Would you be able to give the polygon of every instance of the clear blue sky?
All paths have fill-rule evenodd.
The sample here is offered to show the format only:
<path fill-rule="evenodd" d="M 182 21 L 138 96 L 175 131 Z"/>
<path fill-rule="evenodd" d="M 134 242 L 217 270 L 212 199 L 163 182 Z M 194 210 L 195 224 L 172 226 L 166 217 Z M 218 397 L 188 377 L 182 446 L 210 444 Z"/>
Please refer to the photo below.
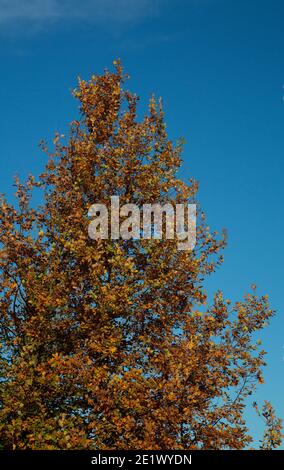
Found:
<path fill-rule="evenodd" d="M 269 354 L 264 384 L 257 394 L 257 402 L 267 398 L 273 402 L 280 416 L 284 417 L 283 391 L 284 385 L 283 273 L 284 269 L 283 241 L 284 237 L 283 205 L 284 137 L 284 31 L 283 26 L 284 4 L 282 0 L 16 0 L 0 0 L 0 104 L 0 191 L 12 195 L 12 177 L 17 173 L 22 176 L 41 170 L 45 161 L 37 146 L 41 138 L 51 139 L 54 131 L 65 132 L 67 123 L 75 117 L 78 104 L 69 96 L 78 75 L 86 78 L 111 66 L 113 59 L 120 57 L 131 78 L 129 88 L 141 95 L 141 112 L 152 92 L 163 97 L 169 134 L 174 139 L 183 136 L 186 140 L 183 171 L 184 179 L 193 176 L 200 181 L 200 200 L 213 229 L 227 227 L 229 235 L 229 246 L 225 253 L 225 264 L 212 278 L 208 285 L 209 290 L 222 288 L 226 296 L 237 299 L 249 290 L 251 283 L 256 283 L 260 292 L 269 294 L 277 315 L 262 337 Z M 254 412 L 248 411 L 248 421 L 257 439 L 260 425 Z"/>

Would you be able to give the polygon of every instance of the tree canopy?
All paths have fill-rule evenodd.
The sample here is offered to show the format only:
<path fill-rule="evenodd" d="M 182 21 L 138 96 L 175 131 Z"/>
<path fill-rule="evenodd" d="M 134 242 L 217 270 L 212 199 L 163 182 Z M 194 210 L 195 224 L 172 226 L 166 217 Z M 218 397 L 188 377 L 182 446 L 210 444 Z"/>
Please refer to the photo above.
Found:
<path fill-rule="evenodd" d="M 196 201 L 198 186 L 193 179 L 186 183 L 177 176 L 182 164 L 182 143 L 174 145 L 167 135 L 161 101 L 151 98 L 146 116 L 139 120 L 137 116 L 138 97 L 125 88 L 126 77 L 119 62 L 115 62 L 115 69 L 79 82 L 74 94 L 80 104 L 80 119 L 71 122 L 69 136 L 56 135 L 52 152 L 43 145 L 48 157 L 45 171 L 37 178 L 31 175 L 24 184 L 16 179 L 18 204 L 11 204 L 3 195 L 0 205 L 0 289 L 0 441 L 5 449 L 243 449 L 250 445 L 251 439 L 243 416 L 247 397 L 253 393 L 257 383 L 262 383 L 265 351 L 256 342 L 254 333 L 264 327 L 273 314 L 266 296 L 257 296 L 254 290 L 235 303 L 223 298 L 221 290 L 216 293 L 213 302 L 209 303 L 204 285 L 205 280 L 222 262 L 222 251 L 226 243 L 225 236 L 211 231 L 199 207 L 196 246 L 192 251 L 178 250 L 176 239 L 92 240 L 88 234 L 88 208 L 97 201 L 108 205 L 110 195 L 119 195 L 122 203 L 170 203 L 174 205 Z M 266 424 L 261 449 L 273 449 L 281 443 L 281 423 L 267 401 L 262 409 L 254 405 Z M 42 205 L 34 207 L 31 199 L 35 187 L 43 192 Z"/>

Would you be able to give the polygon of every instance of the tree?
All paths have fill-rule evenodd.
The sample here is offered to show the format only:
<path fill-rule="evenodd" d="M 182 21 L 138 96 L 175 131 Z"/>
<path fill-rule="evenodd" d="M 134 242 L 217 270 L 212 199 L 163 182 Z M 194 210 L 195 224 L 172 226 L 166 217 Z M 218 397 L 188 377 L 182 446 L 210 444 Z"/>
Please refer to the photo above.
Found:
<path fill-rule="evenodd" d="M 0 272 L 1 276 L 0 316 L 1 326 L 0 439 L 5 449 L 228 449 L 243 449 L 251 441 L 243 416 L 246 399 L 253 391 L 256 383 L 263 381 L 264 352 L 253 340 L 254 332 L 263 328 L 272 315 L 266 296 L 257 297 L 254 291 L 235 304 L 223 298 L 221 291 L 217 292 L 212 305 L 208 303 L 203 280 L 222 263 L 221 252 L 226 243 L 225 236 L 210 232 L 203 213 L 199 212 L 196 248 L 191 251 L 177 250 L 177 240 L 110 240 L 92 240 L 88 235 L 88 208 L 96 202 L 108 204 L 110 195 L 119 195 L 122 203 L 169 203 L 173 204 L 195 202 L 198 184 L 192 179 L 188 185 L 176 176 L 181 164 L 182 144 L 174 146 L 167 136 L 161 103 L 151 98 L 148 113 L 141 122 L 137 117 L 137 97 L 124 89 L 125 77 L 120 62 L 115 62 L 115 71 L 92 77 L 88 82 L 80 80 L 74 94 L 80 103 L 80 119 L 71 123 L 68 139 L 56 134 L 52 153 L 42 144 L 48 155 L 46 170 L 37 180 L 31 175 L 24 185 L 16 180 L 18 204 L 12 205 L 2 196 L 0 212 L 1 230 Z M 267 428 L 262 448 L 273 448 L 279 445 L 281 426 L 270 405 L 265 404 Z M 43 204 L 35 208 L 31 199 L 35 187 L 43 192 Z"/>

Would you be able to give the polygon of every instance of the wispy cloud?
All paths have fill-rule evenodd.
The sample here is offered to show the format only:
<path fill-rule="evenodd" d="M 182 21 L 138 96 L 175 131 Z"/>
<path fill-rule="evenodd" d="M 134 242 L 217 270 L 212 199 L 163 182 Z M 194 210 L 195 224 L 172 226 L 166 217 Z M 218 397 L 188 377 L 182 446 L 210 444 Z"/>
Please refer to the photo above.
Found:
<path fill-rule="evenodd" d="M 136 21 L 144 17 L 155 15 L 159 8 L 160 0 L 62 0 L 0 0 L 0 26 L 10 24 L 19 21 L 23 22 L 44 23 L 52 21 L 60 21 L 74 19 L 83 19 L 98 22 L 109 20 L 112 21 L 123 22 Z"/>
<path fill-rule="evenodd" d="M 58 16 L 58 0 L 0 0 L 0 23 L 5 23 L 17 20 L 40 20 L 53 18 Z"/>

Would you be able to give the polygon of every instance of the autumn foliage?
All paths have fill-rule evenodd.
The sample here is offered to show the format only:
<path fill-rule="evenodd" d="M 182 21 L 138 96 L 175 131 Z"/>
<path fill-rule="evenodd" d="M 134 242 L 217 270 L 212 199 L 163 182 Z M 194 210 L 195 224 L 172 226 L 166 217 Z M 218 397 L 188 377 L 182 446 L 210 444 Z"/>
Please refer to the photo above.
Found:
<path fill-rule="evenodd" d="M 120 64 L 115 62 L 115 70 L 79 83 L 74 95 L 80 102 L 80 119 L 71 123 L 68 137 L 56 135 L 52 154 L 43 146 L 48 155 L 46 170 L 37 180 L 31 175 L 25 185 L 16 180 L 18 202 L 14 206 L 2 196 L 0 207 L 0 267 L 1 285 L 0 308 L 0 444 L 6 449 L 243 449 L 250 445 L 251 439 L 243 417 L 244 407 L 256 384 L 263 381 L 264 352 L 255 341 L 254 333 L 264 327 L 272 315 L 266 296 L 258 297 L 253 291 L 235 304 L 224 298 L 220 290 L 209 306 L 203 280 L 221 264 L 225 237 L 211 232 L 199 209 L 196 248 L 191 252 L 178 250 L 176 240 L 91 240 L 88 235 L 88 209 L 95 201 L 108 204 L 110 195 L 119 195 L 122 203 L 144 204 L 157 202 L 186 203 L 196 201 L 197 183 L 192 180 L 187 184 L 176 176 L 181 164 L 181 144 L 174 145 L 167 137 L 161 103 L 151 98 L 147 114 L 141 121 L 137 117 L 137 97 L 124 89 L 125 77 Z M 262 448 L 271 449 L 280 445 L 281 425 L 268 401 L 258 412 L 266 425 Z M 31 198 L 35 188 L 43 194 L 42 205 L 35 207 Z"/>

